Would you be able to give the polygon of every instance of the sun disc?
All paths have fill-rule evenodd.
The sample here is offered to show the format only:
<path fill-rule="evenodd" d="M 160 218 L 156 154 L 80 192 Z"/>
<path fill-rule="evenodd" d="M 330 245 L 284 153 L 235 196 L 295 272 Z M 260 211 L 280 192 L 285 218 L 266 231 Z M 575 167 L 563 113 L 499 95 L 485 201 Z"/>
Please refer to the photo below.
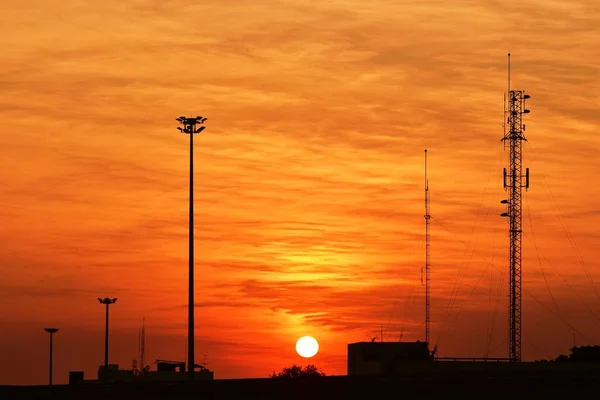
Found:
<path fill-rule="evenodd" d="M 316 355 L 319 349 L 319 345 L 316 339 L 310 336 L 305 336 L 297 340 L 296 346 L 296 350 L 299 355 L 305 358 L 310 358 Z"/>

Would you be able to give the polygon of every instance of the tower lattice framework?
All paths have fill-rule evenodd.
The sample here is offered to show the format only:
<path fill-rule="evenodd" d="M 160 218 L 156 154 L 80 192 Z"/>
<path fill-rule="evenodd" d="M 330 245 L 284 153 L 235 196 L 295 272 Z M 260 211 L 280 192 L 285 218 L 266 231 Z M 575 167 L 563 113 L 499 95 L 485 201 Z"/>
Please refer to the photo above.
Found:
<path fill-rule="evenodd" d="M 521 341 L 522 333 L 521 310 L 522 256 L 522 188 L 529 189 L 529 169 L 527 168 L 524 176 L 522 172 L 522 152 L 523 142 L 527 140 L 524 135 L 525 127 L 522 117 L 530 111 L 525 108 L 525 100 L 531 97 L 522 90 L 510 90 L 510 55 L 509 53 L 509 83 L 507 96 L 508 100 L 505 110 L 506 118 L 503 141 L 505 146 L 509 150 L 508 171 L 506 167 L 503 174 L 504 186 L 509 198 L 501 202 L 508 205 L 508 210 L 501 216 L 508 217 L 509 221 L 509 350 L 509 359 L 517 362 L 521 361 Z"/>

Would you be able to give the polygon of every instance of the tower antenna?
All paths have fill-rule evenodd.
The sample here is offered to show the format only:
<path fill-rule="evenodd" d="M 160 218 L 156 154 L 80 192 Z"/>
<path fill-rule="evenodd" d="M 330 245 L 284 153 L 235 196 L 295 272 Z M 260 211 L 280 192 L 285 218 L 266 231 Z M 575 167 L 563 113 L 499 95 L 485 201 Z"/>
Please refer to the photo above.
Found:
<path fill-rule="evenodd" d="M 511 55 L 512 54 L 508 53 L 507 62 L 508 79 L 507 92 L 508 93 L 510 92 L 511 82 L 510 83 L 511 77 Z"/>
<path fill-rule="evenodd" d="M 142 322 L 142 326 L 139 333 L 139 343 L 140 361 L 140 365 L 142 373 L 144 372 L 145 364 L 145 317 L 144 317 Z"/>
<path fill-rule="evenodd" d="M 523 122 L 523 115 L 530 112 L 525 106 L 525 101 L 531 97 L 522 90 L 510 90 L 510 53 L 508 53 L 508 91 L 506 96 L 508 101 L 505 105 L 505 125 L 503 138 L 504 148 L 509 147 L 508 171 L 504 167 L 503 174 L 503 185 L 508 194 L 508 199 L 501 200 L 501 204 L 507 204 L 507 211 L 501 214 L 502 217 L 507 217 L 509 221 L 509 339 L 509 358 L 514 362 L 521 362 L 521 346 L 522 326 L 521 322 L 522 242 L 522 188 L 529 189 L 529 168 L 526 168 L 525 175 L 522 174 L 522 143 L 527 140 L 524 135 L 525 126 Z"/>
<path fill-rule="evenodd" d="M 430 210 L 429 191 L 427 175 L 427 148 L 424 152 L 425 165 L 424 169 L 425 173 L 424 192 L 425 190 L 425 210 L 426 238 L 425 270 L 425 293 L 426 297 L 425 306 L 425 342 L 429 345 L 430 331 L 430 216 Z"/>

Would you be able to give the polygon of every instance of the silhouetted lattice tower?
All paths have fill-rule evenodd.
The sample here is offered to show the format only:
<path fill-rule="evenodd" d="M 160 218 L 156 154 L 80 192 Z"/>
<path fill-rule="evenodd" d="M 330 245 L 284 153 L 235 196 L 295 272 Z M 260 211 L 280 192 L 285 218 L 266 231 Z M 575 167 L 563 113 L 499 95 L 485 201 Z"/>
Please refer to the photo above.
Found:
<path fill-rule="evenodd" d="M 430 221 L 431 217 L 430 212 L 430 208 L 429 189 L 427 175 L 427 149 L 425 149 L 425 180 L 424 185 L 425 197 L 425 215 L 424 215 L 426 227 L 426 235 L 425 268 L 424 273 L 425 271 L 425 341 L 429 346 L 430 342 Z"/>
<path fill-rule="evenodd" d="M 505 148 L 509 148 L 508 170 L 504 167 L 503 174 L 504 188 L 508 193 L 508 198 L 500 202 L 508 206 L 507 212 L 500 214 L 504 217 L 508 217 L 509 223 L 509 332 L 509 358 L 516 362 L 521 361 L 521 336 L 522 332 L 521 317 L 521 285 L 522 237 L 522 188 L 529 189 L 529 168 L 526 169 L 525 175 L 522 174 L 522 143 L 527 140 L 524 136 L 525 126 L 523 122 L 523 115 L 530 112 L 525 106 L 525 100 L 531 97 L 522 90 L 511 90 L 510 85 L 510 52 L 508 58 L 508 92 L 505 96 L 505 119 L 503 143 Z"/>

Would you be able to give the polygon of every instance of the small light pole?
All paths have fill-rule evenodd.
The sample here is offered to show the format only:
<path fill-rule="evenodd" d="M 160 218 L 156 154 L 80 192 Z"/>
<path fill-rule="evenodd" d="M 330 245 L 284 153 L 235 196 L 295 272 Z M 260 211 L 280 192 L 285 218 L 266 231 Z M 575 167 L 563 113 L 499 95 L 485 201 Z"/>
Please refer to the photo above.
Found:
<path fill-rule="evenodd" d="M 50 338 L 49 347 L 49 384 L 51 387 L 52 383 L 52 379 L 53 361 L 53 334 L 55 334 L 60 329 L 56 328 L 44 328 L 45 331 L 49 333 Z"/>
<path fill-rule="evenodd" d="M 109 328 L 109 305 L 114 304 L 117 300 L 117 298 L 112 298 L 105 297 L 107 298 L 98 298 L 99 302 L 106 305 L 106 313 L 105 336 L 105 353 L 104 362 L 105 374 L 107 374 L 108 366 L 108 350 Z"/>
<path fill-rule="evenodd" d="M 203 131 L 207 127 L 203 126 L 196 127 L 203 124 L 207 119 L 200 116 L 194 117 L 188 117 L 182 116 L 176 119 L 184 127 L 177 127 L 179 131 L 190 136 L 190 161 L 189 194 L 189 279 L 188 302 L 188 377 L 190 381 L 194 381 L 194 231 L 193 183 L 193 136 Z"/>

